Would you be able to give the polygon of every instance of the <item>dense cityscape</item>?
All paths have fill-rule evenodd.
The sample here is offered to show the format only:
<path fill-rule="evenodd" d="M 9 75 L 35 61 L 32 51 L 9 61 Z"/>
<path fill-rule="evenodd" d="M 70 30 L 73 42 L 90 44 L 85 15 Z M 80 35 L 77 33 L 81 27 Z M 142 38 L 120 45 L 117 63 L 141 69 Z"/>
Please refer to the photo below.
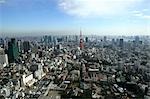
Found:
<path fill-rule="evenodd" d="M 0 99 L 150 99 L 150 0 L 0 0 Z"/>
<path fill-rule="evenodd" d="M 82 35 L 82 32 L 80 30 L 80 35 L 66 35 L 60 36 L 54 35 L 46 35 L 39 37 L 32 37 L 0 38 L 0 43 L 0 99 L 150 99 L 150 36 L 90 36 Z"/>

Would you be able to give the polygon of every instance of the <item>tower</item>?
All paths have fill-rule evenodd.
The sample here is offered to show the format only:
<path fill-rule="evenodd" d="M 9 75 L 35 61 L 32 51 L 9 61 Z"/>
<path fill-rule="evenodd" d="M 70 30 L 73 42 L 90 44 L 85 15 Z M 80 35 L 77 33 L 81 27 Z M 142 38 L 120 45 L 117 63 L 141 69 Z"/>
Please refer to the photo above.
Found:
<path fill-rule="evenodd" d="M 17 61 L 19 54 L 19 50 L 16 42 L 14 38 L 13 37 L 9 43 L 8 41 L 8 59 L 10 63 L 15 62 L 16 59 Z"/>
<path fill-rule="evenodd" d="M 120 39 L 119 43 L 119 47 L 123 48 L 124 46 L 124 39 Z"/>
<path fill-rule="evenodd" d="M 82 50 L 84 46 L 83 45 L 82 32 L 80 28 L 80 49 Z"/>

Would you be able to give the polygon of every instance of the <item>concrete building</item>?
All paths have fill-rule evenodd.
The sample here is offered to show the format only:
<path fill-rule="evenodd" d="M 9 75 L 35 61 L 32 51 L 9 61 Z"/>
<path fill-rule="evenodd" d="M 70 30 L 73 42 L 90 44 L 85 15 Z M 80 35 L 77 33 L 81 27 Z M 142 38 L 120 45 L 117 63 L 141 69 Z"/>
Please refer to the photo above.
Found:
<path fill-rule="evenodd" d="M 27 74 L 29 75 L 23 74 L 25 75 L 22 75 L 23 82 L 25 86 L 29 86 L 29 87 L 33 85 L 35 83 L 35 79 L 33 78 L 33 74 Z"/>
<path fill-rule="evenodd" d="M 8 65 L 8 57 L 6 53 L 5 55 L 4 49 L 0 48 L 0 64 L 4 66 Z"/>
<path fill-rule="evenodd" d="M 19 50 L 15 39 L 13 37 L 9 43 L 8 41 L 8 59 L 10 63 L 15 62 L 16 59 L 17 61 L 19 54 Z"/>

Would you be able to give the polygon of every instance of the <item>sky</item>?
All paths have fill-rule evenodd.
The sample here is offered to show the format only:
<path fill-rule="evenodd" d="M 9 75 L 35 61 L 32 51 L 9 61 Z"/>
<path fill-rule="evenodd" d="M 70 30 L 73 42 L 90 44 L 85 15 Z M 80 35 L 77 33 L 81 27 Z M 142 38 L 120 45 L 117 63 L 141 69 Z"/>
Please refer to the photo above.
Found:
<path fill-rule="evenodd" d="M 81 27 L 83 35 L 150 35 L 150 0 L 0 0 L 0 30 L 1 36 L 4 35 L 36 35 L 55 34 L 60 35 L 58 34 L 65 35 L 79 35 L 80 29 Z"/>

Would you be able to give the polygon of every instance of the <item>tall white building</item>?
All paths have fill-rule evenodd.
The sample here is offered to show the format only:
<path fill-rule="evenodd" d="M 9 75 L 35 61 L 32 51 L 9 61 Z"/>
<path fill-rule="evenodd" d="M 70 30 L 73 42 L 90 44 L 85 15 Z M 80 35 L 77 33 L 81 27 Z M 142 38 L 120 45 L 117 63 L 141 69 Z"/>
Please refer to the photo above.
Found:
<path fill-rule="evenodd" d="M 4 66 L 6 66 L 8 63 L 8 57 L 6 53 L 5 55 L 5 52 L 3 48 L 0 48 L 0 64 Z"/>

